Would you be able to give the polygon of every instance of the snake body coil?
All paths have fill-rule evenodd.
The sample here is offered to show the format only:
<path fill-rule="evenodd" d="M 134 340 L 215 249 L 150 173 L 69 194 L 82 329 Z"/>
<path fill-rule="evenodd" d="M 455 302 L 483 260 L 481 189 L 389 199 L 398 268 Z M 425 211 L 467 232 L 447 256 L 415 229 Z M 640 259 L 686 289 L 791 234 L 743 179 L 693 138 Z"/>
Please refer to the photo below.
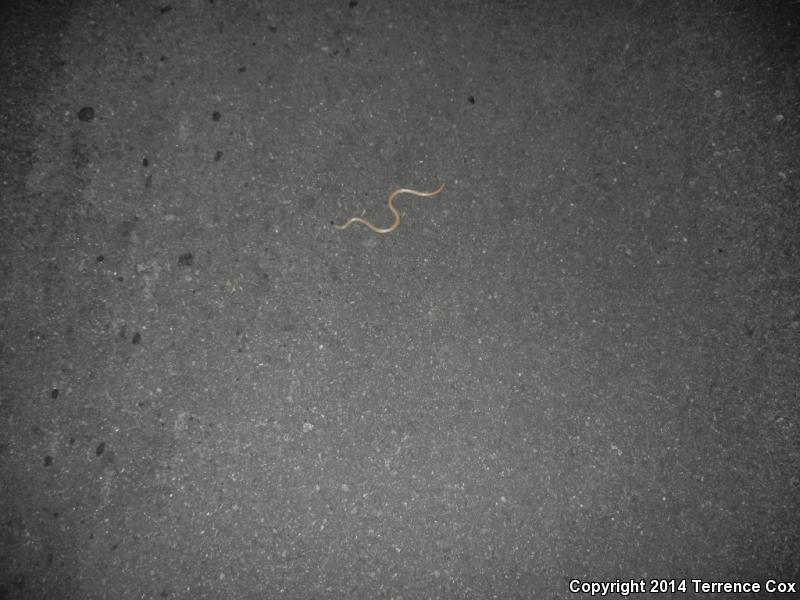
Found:
<path fill-rule="evenodd" d="M 345 229 L 354 223 L 359 223 L 363 224 L 376 233 L 385 234 L 392 232 L 400 225 L 400 215 L 394 205 L 395 198 L 400 194 L 406 193 L 422 197 L 432 197 L 438 195 L 444 188 L 444 183 L 437 188 L 432 192 L 421 192 L 409 189 L 402 188 L 394 191 L 389 195 L 388 202 L 388 207 L 394 216 L 394 220 L 393 224 L 386 228 L 381 228 L 360 217 L 353 217 L 349 219 L 342 225 L 333 225 L 338 229 Z"/>

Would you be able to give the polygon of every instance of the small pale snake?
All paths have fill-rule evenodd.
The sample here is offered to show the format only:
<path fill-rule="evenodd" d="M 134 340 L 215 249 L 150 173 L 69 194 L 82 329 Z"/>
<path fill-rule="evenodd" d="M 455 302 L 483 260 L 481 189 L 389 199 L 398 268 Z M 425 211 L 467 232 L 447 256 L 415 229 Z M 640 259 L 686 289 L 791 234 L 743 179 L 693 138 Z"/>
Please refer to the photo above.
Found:
<path fill-rule="evenodd" d="M 424 197 L 432 197 L 441 193 L 444 188 L 444 183 L 432 192 L 421 192 L 409 189 L 402 188 L 394 191 L 388 196 L 388 206 L 394 217 L 394 221 L 389 227 L 381 228 L 360 217 L 353 217 L 349 219 L 342 225 L 333 225 L 338 229 L 345 229 L 354 223 L 360 223 L 367 226 L 368 228 L 377 233 L 384 234 L 390 233 L 396 229 L 400 223 L 400 215 L 394 205 L 395 198 L 399 195 L 404 193 Z"/>

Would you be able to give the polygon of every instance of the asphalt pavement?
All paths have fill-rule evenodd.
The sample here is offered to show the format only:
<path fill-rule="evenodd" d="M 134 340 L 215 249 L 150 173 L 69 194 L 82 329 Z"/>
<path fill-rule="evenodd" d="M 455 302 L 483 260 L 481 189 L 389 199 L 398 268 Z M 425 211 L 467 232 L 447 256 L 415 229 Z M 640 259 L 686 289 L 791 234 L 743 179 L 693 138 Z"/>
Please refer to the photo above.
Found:
<path fill-rule="evenodd" d="M 1 10 L 0 63 L 0 599 L 234 599 L 745 598 L 790 597 L 800 571 L 800 3 L 784 2 L 382 1 L 14 1 Z M 429 193 L 444 184 L 436 197 L 397 196 L 400 225 L 385 235 L 357 223 L 342 231 L 333 227 L 355 215 L 384 228 L 393 222 L 386 198 L 399 187 Z"/>

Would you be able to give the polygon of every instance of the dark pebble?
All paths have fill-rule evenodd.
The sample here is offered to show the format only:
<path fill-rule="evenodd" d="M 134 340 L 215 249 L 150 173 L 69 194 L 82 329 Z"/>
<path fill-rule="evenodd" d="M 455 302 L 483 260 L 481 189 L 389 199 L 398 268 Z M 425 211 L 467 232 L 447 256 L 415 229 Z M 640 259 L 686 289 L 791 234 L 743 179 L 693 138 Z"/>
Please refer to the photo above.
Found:
<path fill-rule="evenodd" d="M 94 111 L 93 107 L 87 106 L 80 109 L 78 113 L 78 117 L 81 121 L 85 122 L 89 122 L 93 120 L 95 115 L 95 111 Z"/>

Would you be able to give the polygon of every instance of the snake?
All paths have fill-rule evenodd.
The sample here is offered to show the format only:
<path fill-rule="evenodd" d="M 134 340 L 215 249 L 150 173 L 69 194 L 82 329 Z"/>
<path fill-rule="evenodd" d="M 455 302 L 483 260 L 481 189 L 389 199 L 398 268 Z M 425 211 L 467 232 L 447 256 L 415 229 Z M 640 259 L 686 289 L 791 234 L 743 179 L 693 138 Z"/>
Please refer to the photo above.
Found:
<path fill-rule="evenodd" d="M 349 219 L 342 225 L 333 225 L 338 229 L 345 229 L 354 223 L 361 223 L 376 233 L 385 234 L 393 232 L 400 225 L 400 215 L 395 207 L 394 202 L 396 197 L 401 194 L 410 194 L 421 197 L 432 197 L 441 193 L 445 186 L 442 184 L 435 190 L 431 192 L 422 192 L 410 189 L 401 188 L 394 191 L 388 196 L 388 204 L 389 210 L 394 214 L 394 222 L 389 227 L 381 228 L 362 218 L 358 217 L 353 217 Z"/>

